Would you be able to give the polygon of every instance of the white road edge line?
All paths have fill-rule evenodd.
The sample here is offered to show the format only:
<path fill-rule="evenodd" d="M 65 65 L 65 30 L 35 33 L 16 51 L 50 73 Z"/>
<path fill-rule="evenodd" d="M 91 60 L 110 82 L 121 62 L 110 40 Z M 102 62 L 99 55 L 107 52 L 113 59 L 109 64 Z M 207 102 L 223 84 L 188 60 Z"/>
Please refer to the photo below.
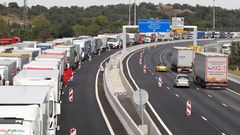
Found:
<path fill-rule="evenodd" d="M 97 102 L 103 117 L 105 121 L 109 131 L 111 135 L 115 135 L 115 134 L 108 119 L 102 106 L 101 102 L 99 98 L 98 91 L 98 84 L 97 86 L 98 82 L 98 78 L 100 71 L 100 70 L 99 68 L 96 75 L 95 84 L 95 93 Z M 108 57 L 102 61 L 100 65 L 102 65 L 103 62 L 107 60 L 110 56 Z"/>
<path fill-rule="evenodd" d="M 203 116 L 201 116 L 203 120 L 204 119 L 206 121 L 208 120 Z"/>
<path fill-rule="evenodd" d="M 239 97 L 240 95 L 240 93 L 234 91 L 228 88 L 226 88 L 227 90 L 233 93 L 238 95 Z"/>
<path fill-rule="evenodd" d="M 173 134 L 168 128 L 160 117 L 156 112 L 154 108 L 152 106 L 149 101 L 147 103 L 150 108 L 151 109 L 155 116 L 167 132 L 169 135 L 173 135 Z M 128 62 L 129 64 L 129 60 L 132 56 L 133 55 L 138 52 L 134 52 L 136 53 L 132 53 L 128 58 L 126 62 L 127 70 L 130 78 L 133 82 L 133 83 L 136 87 L 138 90 L 139 88 L 135 81 L 132 77 L 131 73 L 129 69 Z"/>

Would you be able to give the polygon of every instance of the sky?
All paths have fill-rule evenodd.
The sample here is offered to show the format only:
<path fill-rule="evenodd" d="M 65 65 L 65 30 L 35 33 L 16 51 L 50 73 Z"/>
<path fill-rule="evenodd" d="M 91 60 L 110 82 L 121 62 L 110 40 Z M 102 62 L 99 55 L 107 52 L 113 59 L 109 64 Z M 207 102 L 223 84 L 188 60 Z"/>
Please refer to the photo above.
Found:
<path fill-rule="evenodd" d="M 49 8 L 49 7 L 56 6 L 73 6 L 71 5 L 83 7 L 88 7 L 92 5 L 105 5 L 114 4 L 125 3 L 125 4 L 129 3 L 129 0 L 32 0 L 28 0 L 28 4 L 29 6 L 36 5 L 42 5 Z M 197 4 L 205 6 L 212 6 L 213 4 L 213 0 L 136 0 L 137 3 L 142 2 L 149 2 L 157 4 L 160 3 L 166 4 L 169 3 L 173 4 L 174 3 L 178 3 L 182 4 L 186 3 L 194 6 Z M 215 5 L 223 8 L 232 9 L 240 9 L 240 1 L 238 0 L 215 0 Z M 1 5 L 2 4 L 4 3 L 8 4 L 10 2 L 16 2 L 21 6 L 23 5 L 23 1 L 25 0 L 0 0 Z M 130 0 L 133 4 L 134 0 Z"/>

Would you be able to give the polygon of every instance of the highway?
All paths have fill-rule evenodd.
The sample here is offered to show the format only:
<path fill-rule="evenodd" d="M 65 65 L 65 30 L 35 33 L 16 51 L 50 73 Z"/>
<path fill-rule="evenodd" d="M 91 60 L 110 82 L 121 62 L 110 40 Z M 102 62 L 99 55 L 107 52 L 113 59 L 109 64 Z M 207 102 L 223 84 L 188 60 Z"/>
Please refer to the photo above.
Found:
<path fill-rule="evenodd" d="M 60 120 L 60 132 L 57 134 L 64 135 L 69 134 L 71 128 L 77 129 L 77 134 L 86 135 L 106 135 L 110 134 L 110 133 L 97 104 L 95 93 L 95 78 L 101 62 L 106 58 L 118 50 L 113 50 L 110 52 L 105 52 L 98 56 L 94 56 L 91 61 L 85 61 L 79 70 L 77 70 L 74 76 L 74 81 L 72 81 L 68 87 L 64 88 L 61 99 L 62 100 L 62 104 Z M 69 92 L 68 91 L 70 87 L 74 90 L 73 102 L 69 102 L 69 95 L 68 97 Z M 114 121 L 119 123 L 118 119 Z"/>
<path fill-rule="evenodd" d="M 191 82 L 191 88 L 177 88 L 173 87 L 173 81 L 175 77 L 176 73 L 169 71 L 165 73 L 159 73 L 155 72 L 155 66 L 161 61 L 167 64 L 170 68 L 170 52 L 173 44 L 167 44 L 164 46 L 160 46 L 156 48 L 152 47 L 150 51 L 146 48 L 143 56 L 144 60 L 144 64 L 147 64 L 148 69 L 146 74 L 143 73 L 143 66 L 139 65 L 139 61 L 140 51 L 134 53 L 124 60 L 124 66 L 128 65 L 131 75 L 135 81 L 139 88 L 146 89 L 149 94 L 149 100 L 152 105 L 158 114 L 173 134 L 180 135 L 201 135 L 205 134 L 214 135 L 238 135 L 240 131 L 240 97 L 238 89 L 240 85 L 232 82 L 231 81 L 229 86 L 226 90 L 212 89 L 210 90 L 204 89 L 197 85 Z M 186 116 L 186 101 L 191 99 L 192 105 L 192 116 Z M 163 79 L 163 86 L 160 88 L 157 87 L 157 80 L 160 75 Z M 174 45 L 182 46 L 189 45 L 189 43 L 180 43 Z M 128 80 L 131 81 L 131 80 L 128 76 Z M 126 75 L 127 72 L 128 71 L 124 71 Z M 200 44 L 204 44 L 202 41 Z M 123 68 L 126 70 L 127 67 Z"/>

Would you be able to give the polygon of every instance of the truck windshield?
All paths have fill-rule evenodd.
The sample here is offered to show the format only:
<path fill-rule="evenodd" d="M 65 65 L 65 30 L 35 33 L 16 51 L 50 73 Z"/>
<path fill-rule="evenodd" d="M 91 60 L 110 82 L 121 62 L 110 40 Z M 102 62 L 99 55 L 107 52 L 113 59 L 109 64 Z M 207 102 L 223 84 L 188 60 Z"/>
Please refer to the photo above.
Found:
<path fill-rule="evenodd" d="M 5 118 L 0 118 L 0 124 L 23 124 L 23 120 L 25 120 L 23 118 L 19 118 L 9 117 L 3 117 Z"/>
<path fill-rule="evenodd" d="M 114 38 L 108 38 L 107 41 L 110 42 L 116 42 L 116 39 Z"/>

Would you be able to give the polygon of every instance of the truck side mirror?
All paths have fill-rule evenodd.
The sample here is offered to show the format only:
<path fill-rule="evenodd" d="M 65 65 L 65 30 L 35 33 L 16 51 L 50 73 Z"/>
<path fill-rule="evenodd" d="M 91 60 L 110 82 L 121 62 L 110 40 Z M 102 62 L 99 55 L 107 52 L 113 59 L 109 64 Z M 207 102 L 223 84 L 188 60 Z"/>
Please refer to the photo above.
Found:
<path fill-rule="evenodd" d="M 61 104 L 60 103 L 56 103 L 56 115 L 60 115 L 61 113 Z"/>

